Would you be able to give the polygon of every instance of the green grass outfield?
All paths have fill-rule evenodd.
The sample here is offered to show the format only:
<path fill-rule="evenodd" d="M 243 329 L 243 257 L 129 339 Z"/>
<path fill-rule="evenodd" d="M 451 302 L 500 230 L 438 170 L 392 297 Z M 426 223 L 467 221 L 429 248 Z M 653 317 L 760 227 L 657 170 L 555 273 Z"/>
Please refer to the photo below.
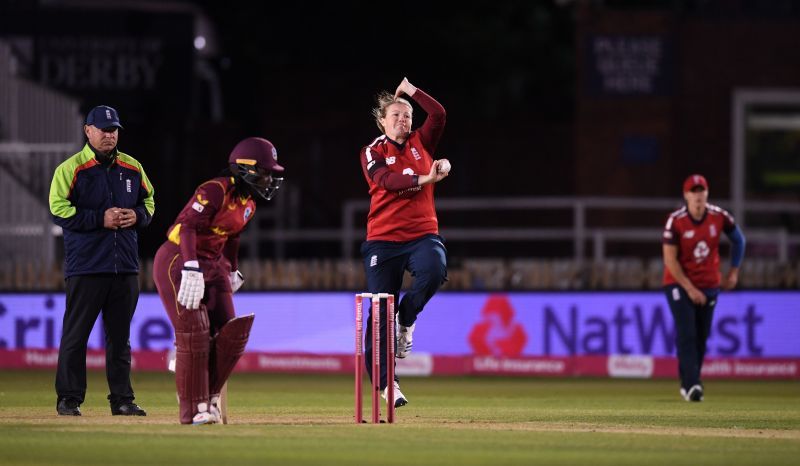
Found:
<path fill-rule="evenodd" d="M 482 378 L 405 378 L 402 387 L 411 403 L 399 410 L 396 425 L 354 425 L 352 377 L 235 374 L 229 383 L 231 425 L 179 426 L 172 373 L 136 373 L 133 378 L 138 402 L 149 412 L 145 418 L 112 417 L 105 399 L 107 389 L 104 373 L 90 373 L 88 396 L 80 419 L 56 416 L 52 372 L 1 371 L 0 376 L 0 465 L 173 465 L 328 464 L 467 465 L 535 464 L 738 465 L 798 464 L 800 456 L 800 382 L 707 381 L 705 402 L 688 404 L 678 396 L 677 381 L 581 379 Z M 369 417 L 369 397 L 365 397 L 365 417 Z"/>

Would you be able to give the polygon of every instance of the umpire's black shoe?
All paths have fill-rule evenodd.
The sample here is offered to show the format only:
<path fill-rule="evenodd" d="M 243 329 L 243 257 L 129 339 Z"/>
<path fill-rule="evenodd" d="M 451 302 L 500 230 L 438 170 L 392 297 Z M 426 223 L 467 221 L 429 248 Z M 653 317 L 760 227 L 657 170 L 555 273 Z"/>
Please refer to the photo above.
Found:
<path fill-rule="evenodd" d="M 81 412 L 79 408 L 80 403 L 74 400 L 66 399 L 62 399 L 57 401 L 57 411 L 58 415 L 67 416 L 81 416 Z"/>
<path fill-rule="evenodd" d="M 136 404 L 132 402 L 124 402 L 118 405 L 112 405 L 111 408 L 112 415 L 137 416 L 146 416 L 146 412 Z"/>

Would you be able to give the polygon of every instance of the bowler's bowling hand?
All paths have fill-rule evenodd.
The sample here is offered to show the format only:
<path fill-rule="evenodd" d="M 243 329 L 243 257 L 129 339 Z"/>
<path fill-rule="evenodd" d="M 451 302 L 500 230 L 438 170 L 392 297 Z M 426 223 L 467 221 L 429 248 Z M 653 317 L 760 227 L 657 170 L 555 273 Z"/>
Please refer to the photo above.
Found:
<path fill-rule="evenodd" d="M 399 97 L 404 93 L 410 97 L 414 95 L 417 89 L 417 88 L 410 83 L 407 78 L 404 78 L 398 86 L 396 90 L 394 96 L 396 100 Z"/>

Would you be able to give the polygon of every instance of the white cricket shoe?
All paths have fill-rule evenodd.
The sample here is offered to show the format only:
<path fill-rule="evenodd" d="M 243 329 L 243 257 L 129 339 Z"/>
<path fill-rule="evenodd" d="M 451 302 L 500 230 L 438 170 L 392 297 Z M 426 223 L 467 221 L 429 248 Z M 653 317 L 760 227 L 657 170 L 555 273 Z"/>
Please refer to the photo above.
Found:
<path fill-rule="evenodd" d="M 213 396 L 210 401 L 209 407 L 208 408 L 208 412 L 216 418 L 216 423 L 223 424 L 223 418 L 221 410 L 219 406 L 219 396 Z"/>
<path fill-rule="evenodd" d="M 208 405 L 208 412 L 216 416 L 217 416 L 217 424 L 227 424 L 228 422 L 227 414 L 225 411 L 225 405 L 221 395 L 216 395 L 211 397 L 211 404 Z"/>
<path fill-rule="evenodd" d="M 413 346 L 413 332 L 415 328 L 415 323 L 408 327 L 397 324 L 397 333 L 396 337 L 397 343 L 396 358 L 402 359 L 406 358 L 411 351 Z"/>
<path fill-rule="evenodd" d="M 209 407 L 207 403 L 198 403 L 198 413 L 194 417 L 192 423 L 194 425 L 215 424 L 219 422 L 218 417 L 214 414 L 209 411 Z"/>
<path fill-rule="evenodd" d="M 399 383 L 396 381 L 393 382 L 394 392 L 394 404 L 395 408 L 403 406 L 409 403 L 407 399 L 400 390 Z M 381 395 L 384 400 L 387 400 L 388 388 L 387 386 L 383 391 Z"/>

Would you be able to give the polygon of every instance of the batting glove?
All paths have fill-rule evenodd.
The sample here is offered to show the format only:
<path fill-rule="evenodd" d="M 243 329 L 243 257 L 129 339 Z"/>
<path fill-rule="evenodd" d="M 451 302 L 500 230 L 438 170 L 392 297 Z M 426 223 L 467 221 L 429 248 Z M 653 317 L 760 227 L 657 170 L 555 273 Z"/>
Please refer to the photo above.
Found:
<path fill-rule="evenodd" d="M 229 278 L 233 294 L 243 285 L 244 280 L 243 276 L 241 272 L 237 270 L 237 271 L 229 273 Z"/>
<path fill-rule="evenodd" d="M 179 303 L 188 309 L 198 309 L 204 294 L 204 281 L 203 274 L 199 267 L 199 263 L 196 261 L 186 261 L 183 268 L 180 287 L 177 298 Z"/>

